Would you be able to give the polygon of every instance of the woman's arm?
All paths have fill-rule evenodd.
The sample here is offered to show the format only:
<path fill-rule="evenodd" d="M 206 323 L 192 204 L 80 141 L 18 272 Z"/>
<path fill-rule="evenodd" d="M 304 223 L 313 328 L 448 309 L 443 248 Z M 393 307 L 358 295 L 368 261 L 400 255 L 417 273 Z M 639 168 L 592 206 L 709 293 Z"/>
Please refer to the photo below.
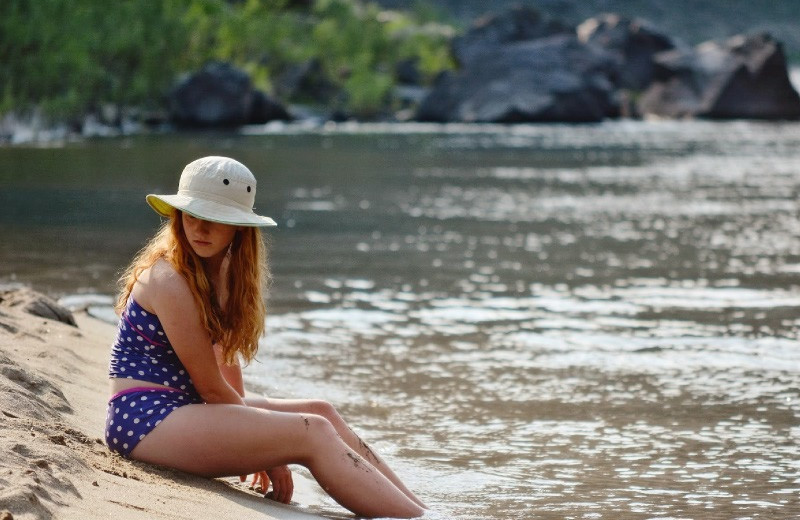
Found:
<path fill-rule="evenodd" d="M 226 380 L 221 373 L 217 363 L 211 339 L 201 322 L 199 310 L 186 281 L 164 260 L 156 263 L 147 274 L 143 273 L 134 289 L 134 295 L 140 303 L 146 302 L 153 311 L 157 314 L 174 350 L 186 368 L 198 392 L 205 402 L 213 404 L 221 403 L 245 405 L 242 397 Z"/>
<path fill-rule="evenodd" d="M 234 365 L 229 365 L 224 362 L 221 345 L 215 343 L 213 346 L 215 357 L 220 371 L 223 377 L 234 390 L 243 398 L 245 397 L 245 393 L 241 366 L 237 360 Z"/>
<path fill-rule="evenodd" d="M 293 481 L 291 472 L 287 466 L 281 466 L 264 471 L 254 473 L 249 485 L 251 489 L 259 490 L 266 494 L 272 481 L 274 499 L 283 503 L 289 503 L 293 493 Z M 213 348 L 217 364 L 222 375 L 231 387 L 244 399 L 245 395 L 241 366 L 237 359 L 234 365 L 229 365 L 224 362 L 221 345 L 214 343 Z M 245 482 L 248 475 L 240 475 L 240 482 Z"/>

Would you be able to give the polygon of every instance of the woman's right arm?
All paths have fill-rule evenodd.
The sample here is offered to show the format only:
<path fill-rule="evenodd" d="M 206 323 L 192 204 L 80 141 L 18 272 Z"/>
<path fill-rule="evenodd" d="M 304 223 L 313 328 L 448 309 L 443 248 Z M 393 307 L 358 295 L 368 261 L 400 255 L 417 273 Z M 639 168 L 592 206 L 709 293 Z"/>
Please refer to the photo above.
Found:
<path fill-rule="evenodd" d="M 134 292 L 146 302 L 159 318 L 172 347 L 187 370 L 198 392 L 205 402 L 214 404 L 223 403 L 245 405 L 242 397 L 223 377 L 218 366 L 212 345 L 211 338 L 202 325 L 200 313 L 187 283 L 166 261 L 159 261 L 138 282 Z"/>

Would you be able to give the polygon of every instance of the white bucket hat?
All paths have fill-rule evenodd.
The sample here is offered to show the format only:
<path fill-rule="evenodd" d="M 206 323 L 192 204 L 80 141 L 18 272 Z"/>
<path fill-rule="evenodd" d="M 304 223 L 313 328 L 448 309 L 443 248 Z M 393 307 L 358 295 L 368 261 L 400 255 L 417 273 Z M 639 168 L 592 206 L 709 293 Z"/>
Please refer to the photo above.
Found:
<path fill-rule="evenodd" d="M 149 205 L 161 216 L 169 217 L 176 208 L 197 218 L 209 221 L 232 225 L 257 227 L 268 226 L 276 226 L 275 221 L 268 217 L 256 215 L 253 211 L 256 187 L 256 179 L 247 167 L 235 160 L 226 157 L 210 156 L 192 161 L 184 169 L 180 178 L 178 193 L 174 195 L 163 195 L 149 194 L 146 198 Z"/>

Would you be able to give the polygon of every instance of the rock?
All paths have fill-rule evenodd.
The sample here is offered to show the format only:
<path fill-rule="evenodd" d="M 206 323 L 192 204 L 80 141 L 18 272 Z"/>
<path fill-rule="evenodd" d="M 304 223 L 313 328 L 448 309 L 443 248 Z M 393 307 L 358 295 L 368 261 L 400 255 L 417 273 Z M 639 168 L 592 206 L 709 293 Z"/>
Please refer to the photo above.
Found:
<path fill-rule="evenodd" d="M 276 113 L 279 118 L 288 118 L 288 111 L 277 109 L 278 103 L 268 99 L 266 95 L 254 89 L 249 76 L 243 71 L 228 63 L 214 62 L 206 65 L 199 71 L 184 78 L 171 92 L 169 102 L 171 120 L 180 126 L 189 127 L 233 127 L 256 122 L 265 122 Z"/>
<path fill-rule="evenodd" d="M 605 14 L 587 20 L 577 27 L 578 40 L 588 45 L 596 45 L 615 55 L 619 62 L 619 68 L 615 82 L 619 88 L 637 91 L 643 90 L 653 82 L 655 68 L 654 55 L 675 48 L 677 44 L 668 36 L 661 33 L 642 20 L 631 20 L 615 14 Z"/>
<path fill-rule="evenodd" d="M 328 77 L 318 59 L 312 59 L 305 62 L 291 66 L 279 75 L 275 83 L 275 91 L 283 99 L 316 104 L 328 104 L 340 94 L 340 90 Z"/>
<path fill-rule="evenodd" d="M 419 57 L 415 57 L 402 60 L 395 65 L 395 77 L 398 83 L 402 85 L 419 86 L 422 82 L 422 75 L 419 69 Z"/>
<path fill-rule="evenodd" d="M 673 50 L 656 55 L 656 82 L 643 93 L 637 108 L 642 114 L 673 118 L 694 117 L 713 119 L 755 119 L 780 120 L 800 118 L 800 98 L 790 82 L 782 45 L 766 33 L 747 36 L 740 35 L 723 42 L 707 42 L 688 50 Z"/>
<path fill-rule="evenodd" d="M 253 98 L 248 124 L 264 124 L 270 121 L 288 121 L 292 119 L 286 107 L 285 107 L 259 90 L 255 90 L 253 94 Z"/>
<path fill-rule="evenodd" d="M 619 115 L 619 107 L 615 97 L 615 89 L 610 77 L 616 69 L 615 59 L 602 49 L 581 44 L 575 35 L 562 34 L 541 39 L 499 45 L 471 56 L 462 70 L 440 74 L 432 90 L 419 107 L 416 119 L 423 121 L 451 122 L 594 122 Z"/>
<path fill-rule="evenodd" d="M 399 85 L 393 89 L 392 96 L 401 106 L 405 107 L 418 106 L 430 92 L 429 88 L 425 87 L 406 85 Z"/>
<path fill-rule="evenodd" d="M 63 122 L 52 124 L 38 107 L 24 113 L 12 111 L 0 117 L 0 142 L 15 145 L 31 143 L 53 143 L 66 141 L 72 134 L 68 125 Z"/>
<path fill-rule="evenodd" d="M 74 317 L 70 311 L 53 300 L 41 294 L 26 288 L 17 288 L 19 289 L 0 290 L 0 308 L 20 308 L 30 314 L 43 318 L 58 321 L 72 326 L 77 327 Z"/>
<path fill-rule="evenodd" d="M 464 35 L 454 38 L 452 44 L 452 52 L 457 62 L 462 66 L 467 66 L 476 58 L 488 51 L 492 51 L 499 46 L 515 42 L 528 41 L 560 34 L 573 33 L 572 28 L 560 22 L 545 19 L 538 10 L 529 7 L 517 6 L 502 13 L 490 14 L 478 19 Z"/>
<path fill-rule="evenodd" d="M 333 109 L 328 116 L 329 121 L 337 123 L 341 123 L 349 121 L 353 119 L 352 114 L 342 109 Z"/>

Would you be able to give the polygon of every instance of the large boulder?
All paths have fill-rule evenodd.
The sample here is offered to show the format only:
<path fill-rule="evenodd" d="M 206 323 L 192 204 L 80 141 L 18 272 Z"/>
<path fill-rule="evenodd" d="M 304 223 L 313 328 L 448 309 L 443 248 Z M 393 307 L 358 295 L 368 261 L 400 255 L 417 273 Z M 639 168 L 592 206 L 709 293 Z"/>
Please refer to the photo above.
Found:
<path fill-rule="evenodd" d="M 604 14 L 587 20 L 577 27 L 579 41 L 591 46 L 598 46 L 608 51 L 618 58 L 619 68 L 615 81 L 619 88 L 635 91 L 642 91 L 653 82 L 656 67 L 654 59 L 655 54 L 676 48 L 676 44 L 671 37 L 660 32 L 643 20 L 625 18 L 615 14 Z"/>
<path fill-rule="evenodd" d="M 768 34 L 746 36 L 737 36 L 723 42 L 707 42 L 688 50 L 673 50 L 656 55 L 657 81 L 646 90 L 639 101 L 638 109 L 641 114 L 672 118 L 695 117 L 714 119 L 754 119 L 779 120 L 800 118 L 800 98 L 790 82 L 782 45 Z"/>
<path fill-rule="evenodd" d="M 488 14 L 476 20 L 466 33 L 453 39 L 452 44 L 452 53 L 458 64 L 465 67 L 475 58 L 502 45 L 518 42 L 538 39 L 560 34 L 573 33 L 573 28 L 558 21 L 545 18 L 538 10 L 529 7 L 519 6 L 500 13 Z"/>
<path fill-rule="evenodd" d="M 609 54 L 601 49 L 583 44 L 574 35 L 561 34 L 540 39 L 497 45 L 472 55 L 460 71 L 444 73 L 437 80 L 430 94 L 422 101 L 415 118 L 422 121 L 451 122 L 495 122 L 506 123 L 529 122 L 595 122 L 618 115 L 619 109 L 610 77 L 615 69 L 615 61 Z"/>
<path fill-rule="evenodd" d="M 281 105 L 253 87 L 249 76 L 243 71 L 228 63 L 214 62 L 206 65 L 201 70 L 182 79 L 171 92 L 169 102 L 171 120 L 180 126 L 189 127 L 232 127 L 248 124 L 263 123 L 273 119 L 289 120 L 289 114 Z"/>

